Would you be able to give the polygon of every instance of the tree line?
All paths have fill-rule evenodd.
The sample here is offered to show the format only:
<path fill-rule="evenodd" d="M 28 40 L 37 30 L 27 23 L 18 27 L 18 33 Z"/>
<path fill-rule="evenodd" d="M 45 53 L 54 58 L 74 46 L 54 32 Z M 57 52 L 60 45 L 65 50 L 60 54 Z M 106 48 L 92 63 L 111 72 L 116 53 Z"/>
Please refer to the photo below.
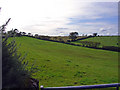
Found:
<path fill-rule="evenodd" d="M 12 30 L 5 32 L 4 30 L 3 35 L 4 38 L 8 33 L 10 37 L 17 36 L 15 37 L 26 36 L 31 37 L 44 40 L 58 41 L 63 42 L 69 42 L 79 40 L 82 38 L 92 37 L 93 36 L 97 36 L 97 33 L 92 33 L 94 34 L 89 36 L 85 35 L 86 36 L 82 35 L 84 36 L 79 36 L 78 32 L 71 32 L 70 31 L 69 36 L 47 36 L 36 34 L 34 35 L 31 33 L 22 32 L 17 29 L 12 29 Z"/>

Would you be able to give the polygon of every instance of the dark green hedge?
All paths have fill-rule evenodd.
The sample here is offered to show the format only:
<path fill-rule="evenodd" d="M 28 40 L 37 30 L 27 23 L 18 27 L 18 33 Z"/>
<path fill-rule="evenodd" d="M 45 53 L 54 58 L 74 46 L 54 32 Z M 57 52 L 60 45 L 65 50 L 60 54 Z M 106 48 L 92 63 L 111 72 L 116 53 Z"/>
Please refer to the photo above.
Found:
<path fill-rule="evenodd" d="M 97 42 L 85 41 L 80 41 L 80 42 L 84 48 L 84 46 L 87 47 L 96 47 L 94 48 L 99 47 L 100 43 L 101 42 Z"/>
<path fill-rule="evenodd" d="M 116 51 L 120 52 L 120 47 L 110 46 L 103 46 L 102 48 L 106 50 L 115 51 Z"/>

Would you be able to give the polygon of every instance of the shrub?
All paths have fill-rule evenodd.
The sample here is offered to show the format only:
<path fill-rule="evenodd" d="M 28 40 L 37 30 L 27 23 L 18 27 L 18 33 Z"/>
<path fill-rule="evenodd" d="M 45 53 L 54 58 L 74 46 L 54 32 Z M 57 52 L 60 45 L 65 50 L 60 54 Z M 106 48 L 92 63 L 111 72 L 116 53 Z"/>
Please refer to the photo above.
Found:
<path fill-rule="evenodd" d="M 120 47 L 110 46 L 103 46 L 102 48 L 106 50 L 116 51 L 120 52 Z"/>
<path fill-rule="evenodd" d="M 95 47 L 99 47 L 100 43 L 98 42 L 85 41 L 80 41 L 80 42 L 82 45 L 83 46 L 97 48 Z"/>
<path fill-rule="evenodd" d="M 28 62 L 23 59 L 25 59 L 25 55 L 24 57 L 21 57 L 21 55 L 17 53 L 17 46 L 16 48 L 17 44 L 15 42 L 15 40 L 14 40 L 9 43 L 8 44 L 8 40 L 9 36 L 4 37 L 6 38 L 2 38 L 2 86 L 3 90 L 6 89 L 4 90 L 9 90 L 14 88 L 14 89 L 18 88 L 22 88 L 20 89 L 23 90 L 23 88 L 29 88 L 30 85 L 28 81 L 30 81 L 30 79 L 33 72 L 34 74 L 34 71 L 36 68 L 35 69 L 33 65 L 29 70 L 26 66 L 28 65 Z M 6 24 L 0 29 L 2 32 L 4 28 L 5 30 L 5 26 L 8 24 Z"/>
<path fill-rule="evenodd" d="M 27 68 L 28 64 L 28 62 L 23 59 L 25 59 L 25 55 L 24 57 L 21 57 L 21 55 L 17 53 L 17 49 L 16 45 L 15 40 L 14 40 L 9 43 L 7 42 L 8 38 L 7 36 L 2 42 L 2 77 L 3 75 L 2 80 L 2 84 L 3 90 L 5 87 L 5 90 L 6 90 L 6 87 L 9 90 L 10 87 L 10 89 L 13 88 L 29 88 L 33 85 L 31 83 L 30 85 L 30 80 L 32 76 L 32 74 L 36 72 L 37 68 L 33 65 L 29 68 Z"/>
<path fill-rule="evenodd" d="M 30 77 L 29 71 L 26 69 L 25 68 L 27 64 L 26 62 L 22 62 L 22 58 L 20 61 L 20 58 L 21 56 L 17 54 L 17 50 L 16 45 L 14 40 L 10 43 L 8 45 L 7 39 L 9 38 L 5 38 L 2 43 L 2 77 L 3 75 L 2 80 L 2 82 L 3 88 L 25 88 L 25 83 L 24 83 L 27 78 Z"/>

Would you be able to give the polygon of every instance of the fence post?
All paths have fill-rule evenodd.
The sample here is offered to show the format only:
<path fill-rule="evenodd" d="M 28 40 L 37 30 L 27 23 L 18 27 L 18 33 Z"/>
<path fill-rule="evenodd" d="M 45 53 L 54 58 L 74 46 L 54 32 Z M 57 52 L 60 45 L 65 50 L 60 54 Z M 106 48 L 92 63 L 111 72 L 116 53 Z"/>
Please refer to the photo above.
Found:
<path fill-rule="evenodd" d="M 117 85 L 116 90 L 119 90 L 119 86 L 118 87 Z"/>
<path fill-rule="evenodd" d="M 40 86 L 41 90 L 45 90 L 44 89 L 43 85 Z"/>

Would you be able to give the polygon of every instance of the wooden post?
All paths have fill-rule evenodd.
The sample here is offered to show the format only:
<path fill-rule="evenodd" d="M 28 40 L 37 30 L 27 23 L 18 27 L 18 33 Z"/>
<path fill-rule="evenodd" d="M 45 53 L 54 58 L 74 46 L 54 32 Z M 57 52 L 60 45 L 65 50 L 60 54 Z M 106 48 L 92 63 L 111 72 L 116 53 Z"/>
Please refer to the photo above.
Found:
<path fill-rule="evenodd" d="M 45 90 L 44 89 L 43 85 L 40 86 L 41 90 Z"/>
<path fill-rule="evenodd" d="M 117 85 L 116 90 L 119 90 L 119 86 L 118 87 Z"/>

